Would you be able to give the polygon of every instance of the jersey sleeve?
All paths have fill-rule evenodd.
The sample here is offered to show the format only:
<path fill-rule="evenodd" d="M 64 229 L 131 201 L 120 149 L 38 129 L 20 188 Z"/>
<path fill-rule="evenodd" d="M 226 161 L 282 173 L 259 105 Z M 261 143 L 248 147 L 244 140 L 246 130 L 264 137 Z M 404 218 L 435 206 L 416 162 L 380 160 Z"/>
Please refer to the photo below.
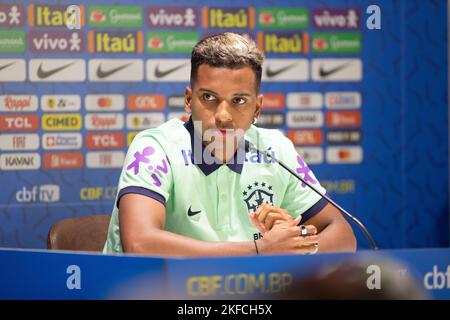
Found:
<path fill-rule="evenodd" d="M 322 210 L 328 202 L 302 182 L 292 175 L 286 172 L 288 175 L 288 181 L 286 190 L 281 205 L 282 208 L 290 212 L 291 215 L 295 217 L 302 214 L 302 222 L 306 221 Z M 322 187 L 312 171 L 303 159 L 297 152 L 292 142 L 283 136 L 282 148 L 280 158 L 288 167 L 323 194 L 327 191 Z"/>
<path fill-rule="evenodd" d="M 119 191 L 116 205 L 119 206 L 120 198 L 124 195 L 130 193 L 145 195 L 156 200 L 164 205 L 169 200 L 172 181 L 172 175 L 169 160 L 160 144 L 148 131 L 144 131 L 135 137 L 128 150 L 120 177 L 118 189 Z"/>

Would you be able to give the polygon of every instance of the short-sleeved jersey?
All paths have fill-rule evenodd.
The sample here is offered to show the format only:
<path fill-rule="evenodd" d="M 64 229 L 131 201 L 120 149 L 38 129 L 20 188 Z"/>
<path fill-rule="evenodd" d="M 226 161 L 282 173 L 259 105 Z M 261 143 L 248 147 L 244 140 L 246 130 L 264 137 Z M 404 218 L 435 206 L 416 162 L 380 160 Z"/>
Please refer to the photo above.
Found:
<path fill-rule="evenodd" d="M 250 220 L 248 214 L 256 210 L 260 204 L 267 203 L 286 210 L 294 217 L 302 215 L 303 222 L 315 215 L 326 205 L 326 201 L 267 156 L 247 148 L 239 159 L 235 153 L 232 163 L 222 164 L 215 163 L 209 164 L 194 157 L 195 137 L 192 119 L 185 123 L 175 118 L 156 128 L 142 131 L 134 139 L 127 153 L 119 182 L 117 195 L 108 232 L 108 236 L 104 249 L 104 253 L 122 252 L 119 225 L 119 201 L 122 196 L 129 193 L 139 194 L 150 197 L 163 204 L 166 210 L 165 230 L 196 239 L 206 241 L 252 241 L 260 236 L 258 230 Z M 252 125 L 246 132 L 244 138 L 257 148 L 275 156 L 323 193 L 326 192 L 307 165 L 297 153 L 292 143 L 278 130 L 261 129 Z"/>

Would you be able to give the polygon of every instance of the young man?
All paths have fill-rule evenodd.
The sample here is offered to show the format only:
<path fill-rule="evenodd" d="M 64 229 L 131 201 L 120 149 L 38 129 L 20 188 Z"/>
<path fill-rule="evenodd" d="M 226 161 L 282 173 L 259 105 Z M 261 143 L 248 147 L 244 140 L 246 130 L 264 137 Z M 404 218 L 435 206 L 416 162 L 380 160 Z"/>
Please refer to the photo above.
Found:
<path fill-rule="evenodd" d="M 271 153 L 297 171 L 309 182 L 324 192 L 316 178 L 295 150 L 291 142 L 278 131 L 257 128 L 252 125 L 260 115 L 263 98 L 259 93 L 262 70 L 263 55 L 253 42 L 234 33 L 224 33 L 203 39 L 193 49 L 191 61 L 191 86 L 185 89 L 185 110 L 192 116 L 186 124 L 177 119 L 169 121 L 157 128 L 145 130 L 137 135 L 129 149 L 119 183 L 119 191 L 111 220 L 104 252 L 128 252 L 167 256 L 196 256 L 245 255 L 283 253 L 314 253 L 318 251 L 355 251 L 356 241 L 351 228 L 337 210 L 267 157 L 249 150 L 249 144 Z M 301 219 L 308 233 L 302 235 L 299 225 Z"/>

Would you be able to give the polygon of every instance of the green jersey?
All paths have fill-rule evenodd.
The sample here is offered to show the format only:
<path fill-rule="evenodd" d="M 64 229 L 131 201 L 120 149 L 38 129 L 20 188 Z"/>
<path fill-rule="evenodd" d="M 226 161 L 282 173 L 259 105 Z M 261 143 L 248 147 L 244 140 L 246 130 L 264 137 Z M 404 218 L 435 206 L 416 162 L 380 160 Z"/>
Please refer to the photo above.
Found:
<path fill-rule="evenodd" d="M 224 164 L 213 163 L 209 164 L 196 158 L 194 150 L 194 130 L 192 120 L 185 123 L 175 118 L 156 128 L 142 131 L 134 139 L 128 151 L 119 181 L 118 192 L 108 232 L 108 236 L 104 249 L 104 253 L 122 252 L 119 225 L 119 201 L 122 196 L 129 193 L 139 194 L 150 197 L 163 204 L 166 210 L 166 230 L 178 234 L 204 241 L 253 241 L 261 236 L 247 215 L 264 202 L 286 210 L 294 217 L 303 215 L 302 221 L 306 221 L 321 210 L 327 202 L 267 156 L 251 150 L 245 150 L 240 158 L 238 151 L 231 162 Z M 325 190 L 319 183 L 312 172 L 296 151 L 292 143 L 280 131 L 258 128 L 252 125 L 245 134 L 244 138 L 259 149 L 272 154 L 286 164 L 319 190 L 325 194 Z"/>

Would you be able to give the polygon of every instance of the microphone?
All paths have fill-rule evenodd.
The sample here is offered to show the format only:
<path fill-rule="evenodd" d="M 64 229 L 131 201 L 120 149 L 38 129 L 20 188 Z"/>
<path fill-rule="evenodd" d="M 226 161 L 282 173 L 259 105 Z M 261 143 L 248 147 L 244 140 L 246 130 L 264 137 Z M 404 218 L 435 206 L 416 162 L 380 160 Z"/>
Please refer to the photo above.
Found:
<path fill-rule="evenodd" d="M 356 218 L 349 213 L 330 198 L 326 194 L 322 194 L 322 193 L 303 178 L 297 174 L 282 162 L 276 158 L 271 154 L 264 151 L 261 151 L 254 146 L 251 142 L 245 140 L 245 149 L 252 150 L 267 157 L 271 159 L 282 167 L 299 180 L 306 185 L 312 190 L 325 199 L 332 205 L 340 212 L 342 213 L 359 226 L 362 231 L 369 241 L 372 248 L 375 252 L 379 249 L 370 233 L 368 231 L 366 227 Z"/>

